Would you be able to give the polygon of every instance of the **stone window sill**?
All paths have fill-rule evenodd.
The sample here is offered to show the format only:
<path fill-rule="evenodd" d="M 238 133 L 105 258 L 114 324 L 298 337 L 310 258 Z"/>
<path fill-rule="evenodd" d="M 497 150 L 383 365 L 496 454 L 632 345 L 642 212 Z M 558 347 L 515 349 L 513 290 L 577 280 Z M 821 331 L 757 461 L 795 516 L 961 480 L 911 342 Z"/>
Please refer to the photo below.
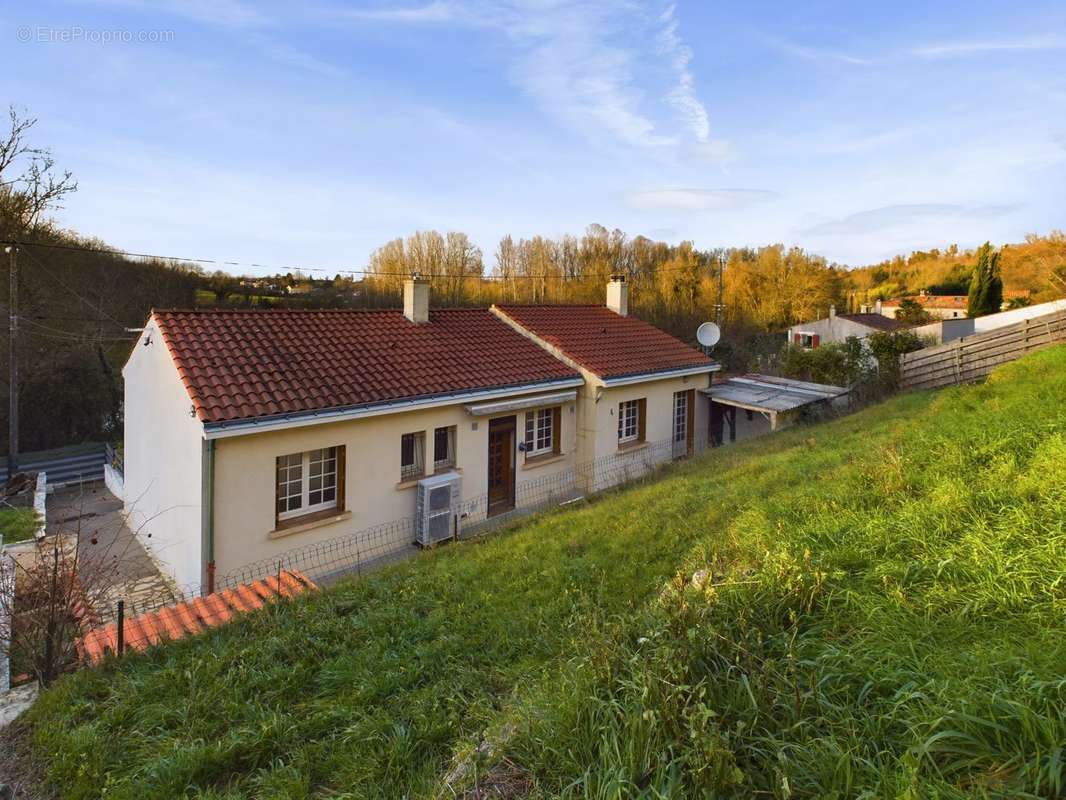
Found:
<path fill-rule="evenodd" d="M 524 470 L 529 470 L 537 468 L 562 461 L 568 458 L 566 454 L 547 453 L 541 455 L 528 457 L 524 460 L 523 467 Z"/>
<path fill-rule="evenodd" d="M 630 452 L 642 449 L 647 447 L 647 441 L 636 440 L 630 442 L 622 443 L 618 445 L 619 452 Z"/>
<path fill-rule="evenodd" d="M 310 514 L 305 517 L 299 517 L 279 523 L 278 527 L 268 533 L 268 538 L 272 540 L 282 538 L 348 520 L 352 515 L 351 511 L 338 512 L 334 510 Z"/>
<path fill-rule="evenodd" d="M 395 490 L 404 490 L 416 487 L 422 479 L 436 475 L 451 473 L 455 473 L 462 474 L 462 468 L 449 467 L 433 472 L 402 480 L 395 485 Z"/>

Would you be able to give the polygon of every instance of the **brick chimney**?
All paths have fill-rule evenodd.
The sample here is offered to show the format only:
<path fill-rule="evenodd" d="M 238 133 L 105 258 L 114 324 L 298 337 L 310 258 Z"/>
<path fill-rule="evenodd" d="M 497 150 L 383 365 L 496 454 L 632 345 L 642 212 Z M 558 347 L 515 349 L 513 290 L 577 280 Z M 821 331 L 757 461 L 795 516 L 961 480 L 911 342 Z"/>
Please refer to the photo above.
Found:
<path fill-rule="evenodd" d="M 418 273 L 415 273 L 405 281 L 403 294 L 404 306 L 404 315 L 411 322 L 417 324 L 429 323 L 429 310 L 430 288 L 429 281 L 421 277 Z"/>
<path fill-rule="evenodd" d="M 628 289 L 625 274 L 614 274 L 607 285 L 606 296 L 606 304 L 607 308 L 622 316 L 627 316 L 628 310 Z"/>

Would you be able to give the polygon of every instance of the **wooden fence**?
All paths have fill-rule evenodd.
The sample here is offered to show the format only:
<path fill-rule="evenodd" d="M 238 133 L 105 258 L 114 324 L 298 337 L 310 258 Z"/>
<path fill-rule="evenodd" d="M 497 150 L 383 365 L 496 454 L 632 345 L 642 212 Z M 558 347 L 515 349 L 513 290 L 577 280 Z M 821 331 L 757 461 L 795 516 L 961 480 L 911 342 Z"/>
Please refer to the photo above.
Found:
<path fill-rule="evenodd" d="M 904 355 L 901 360 L 901 382 L 904 389 L 932 388 L 974 382 L 983 379 L 997 366 L 1015 360 L 1032 351 L 1054 344 L 1066 341 L 1066 314 L 1062 311 L 1031 319 L 988 332 L 960 339 Z"/>

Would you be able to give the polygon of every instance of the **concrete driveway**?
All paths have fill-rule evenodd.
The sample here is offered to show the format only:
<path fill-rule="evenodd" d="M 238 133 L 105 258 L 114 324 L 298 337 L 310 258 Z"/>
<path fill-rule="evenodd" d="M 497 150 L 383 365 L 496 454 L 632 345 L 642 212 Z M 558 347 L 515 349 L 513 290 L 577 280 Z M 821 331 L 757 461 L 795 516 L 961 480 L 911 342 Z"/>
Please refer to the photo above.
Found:
<path fill-rule="evenodd" d="M 100 480 L 62 488 L 48 495 L 46 533 L 77 538 L 79 575 L 90 604 L 102 623 L 114 622 L 118 599 L 126 600 L 127 616 L 179 599 L 174 586 L 159 570 L 145 549 L 137 532 L 130 529 L 122 509 L 122 502 L 111 494 Z"/>

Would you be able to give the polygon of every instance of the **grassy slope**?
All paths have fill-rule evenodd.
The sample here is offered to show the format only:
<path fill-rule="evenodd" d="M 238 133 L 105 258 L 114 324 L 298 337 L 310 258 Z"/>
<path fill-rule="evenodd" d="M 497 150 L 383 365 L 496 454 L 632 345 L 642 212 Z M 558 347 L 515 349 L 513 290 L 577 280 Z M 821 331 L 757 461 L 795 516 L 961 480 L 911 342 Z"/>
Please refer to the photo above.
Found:
<path fill-rule="evenodd" d="M 304 796 L 393 797 L 430 795 L 456 752 L 468 752 L 483 733 L 515 727 L 504 754 L 535 779 L 534 794 L 605 797 L 730 795 L 871 796 L 1052 795 L 1061 780 L 1066 707 L 1062 677 L 1066 483 L 1066 348 L 1056 348 L 1004 369 L 986 386 L 899 398 L 838 422 L 732 447 L 681 466 L 659 483 L 619 493 L 586 508 L 549 515 L 481 543 L 446 548 L 311 599 L 256 615 L 208 636 L 64 679 L 32 711 L 36 742 L 68 797 L 157 797 Z M 709 566 L 715 588 L 693 589 L 682 577 Z"/>

